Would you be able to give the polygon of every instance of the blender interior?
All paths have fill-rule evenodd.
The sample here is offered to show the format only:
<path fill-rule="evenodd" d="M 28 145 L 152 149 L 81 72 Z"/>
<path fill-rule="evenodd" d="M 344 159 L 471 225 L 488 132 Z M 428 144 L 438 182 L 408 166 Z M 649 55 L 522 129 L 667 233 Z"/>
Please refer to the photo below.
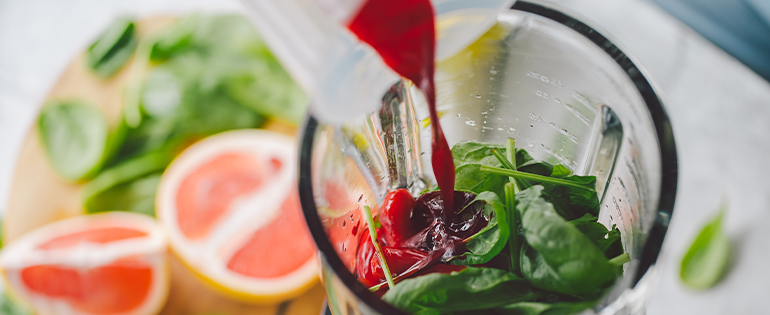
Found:
<path fill-rule="evenodd" d="M 637 284 L 655 261 L 672 212 L 676 186 L 676 153 L 670 126 L 658 96 L 637 66 L 612 43 L 592 28 L 560 12 L 547 3 L 518 1 L 512 10 L 499 16 L 498 24 L 469 47 L 452 57 L 436 64 L 437 104 L 445 134 L 450 145 L 463 141 L 501 143 L 511 136 L 536 159 L 566 166 L 576 174 L 596 176 L 601 208 L 599 221 L 608 226 L 617 225 L 621 232 L 623 246 L 633 260 L 624 266 L 624 275 L 591 312 L 611 313 L 636 313 L 642 306 L 644 286 Z M 360 210 L 365 204 L 376 212 L 387 190 L 407 187 L 415 196 L 424 188 L 435 184 L 430 166 L 430 137 L 427 107 L 421 93 L 407 81 L 395 84 L 384 97 L 382 110 L 358 121 L 339 126 L 321 124 L 310 117 L 305 127 L 301 150 L 300 173 L 300 192 L 306 219 L 321 253 L 324 280 L 333 314 L 396 314 L 401 313 L 380 300 L 361 285 L 351 273 L 355 270 L 356 252 L 361 235 L 367 233 Z"/>

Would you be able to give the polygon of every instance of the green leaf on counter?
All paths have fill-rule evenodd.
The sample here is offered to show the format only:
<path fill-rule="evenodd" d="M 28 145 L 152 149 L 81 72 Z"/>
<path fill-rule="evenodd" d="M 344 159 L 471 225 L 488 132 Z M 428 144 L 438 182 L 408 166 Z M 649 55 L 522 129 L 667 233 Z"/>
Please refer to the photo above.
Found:
<path fill-rule="evenodd" d="M 149 184 L 145 183 L 134 187 L 132 181 L 152 173 L 161 171 L 173 160 L 173 152 L 156 151 L 134 158 L 125 161 L 119 164 L 104 170 L 95 178 L 83 186 L 81 193 L 82 200 L 84 201 L 86 212 L 90 213 L 103 211 L 120 210 L 126 210 L 137 207 L 136 202 L 142 199 L 141 196 L 146 196 L 145 189 Z"/>
<path fill-rule="evenodd" d="M 137 45 L 134 22 L 126 18 L 117 18 L 106 30 L 88 49 L 86 55 L 86 61 L 89 67 L 98 75 L 103 78 L 109 78 L 119 71 L 131 57 Z"/>
<path fill-rule="evenodd" d="M 141 213 L 153 216 L 155 215 L 155 198 L 157 189 L 160 182 L 161 173 L 156 173 L 124 183 L 118 184 L 90 197 L 84 201 L 84 206 L 87 213 L 92 213 L 112 211 L 127 211 Z"/>
<path fill-rule="evenodd" d="M 17 303 L 11 298 L 7 292 L 0 294 L 0 315 L 33 315 L 32 311 L 28 309 L 24 306 Z"/>
<path fill-rule="evenodd" d="M 107 123 L 103 113 L 97 108 L 79 102 L 67 101 L 49 104 L 43 108 L 38 119 L 37 126 L 41 142 L 49 161 L 58 175 L 69 181 L 77 181 L 90 176 L 99 170 L 107 151 L 109 131 Z"/>
<path fill-rule="evenodd" d="M 684 284 L 693 289 L 700 290 L 709 289 L 718 283 L 727 270 L 730 253 L 730 243 L 722 228 L 722 223 L 727 206 L 723 203 L 716 217 L 707 224 L 700 232 L 681 261 L 680 277 Z"/>
<path fill-rule="evenodd" d="M 397 284 L 383 296 L 383 300 L 400 309 L 415 315 L 441 314 L 495 308 L 519 301 L 529 300 L 537 296 L 530 288 L 526 281 L 512 273 L 503 270 L 491 268 L 478 268 L 470 267 L 462 271 L 449 274 L 435 273 L 404 280 Z"/>
<path fill-rule="evenodd" d="M 181 71 L 175 71 L 184 90 L 195 89 L 201 92 L 222 94 L 242 106 L 262 115 L 270 116 L 296 124 L 301 120 L 306 109 L 308 99 L 269 50 L 249 21 L 244 17 L 236 15 L 207 16 L 203 15 L 192 15 L 184 18 L 161 35 L 151 48 L 150 59 L 154 61 L 174 61 L 172 67 L 182 67 Z M 197 60 L 190 62 L 175 62 L 179 58 Z M 193 71 L 186 71 L 186 67 L 192 67 Z"/>

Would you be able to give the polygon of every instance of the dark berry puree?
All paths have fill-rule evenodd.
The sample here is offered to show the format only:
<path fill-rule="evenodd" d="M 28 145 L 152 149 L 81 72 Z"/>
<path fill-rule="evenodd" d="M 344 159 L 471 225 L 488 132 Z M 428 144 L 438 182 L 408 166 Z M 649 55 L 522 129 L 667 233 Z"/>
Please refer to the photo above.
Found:
<path fill-rule="evenodd" d="M 483 213 L 484 201 L 473 202 L 475 195 L 467 192 L 455 191 L 451 222 L 445 221 L 444 216 L 446 210 L 440 191 L 434 191 L 423 194 L 416 201 L 406 189 L 398 189 L 388 193 L 385 198 L 378 218 L 381 225 L 377 230 L 378 241 L 382 249 L 382 253 L 394 278 L 400 279 L 414 275 L 432 272 L 449 272 L 463 269 L 462 267 L 443 264 L 447 259 L 465 252 L 464 242 L 471 236 L 477 233 L 487 225 L 490 218 Z M 355 274 L 364 285 L 371 287 L 385 282 L 385 276 L 369 233 L 362 233 L 358 249 Z"/>

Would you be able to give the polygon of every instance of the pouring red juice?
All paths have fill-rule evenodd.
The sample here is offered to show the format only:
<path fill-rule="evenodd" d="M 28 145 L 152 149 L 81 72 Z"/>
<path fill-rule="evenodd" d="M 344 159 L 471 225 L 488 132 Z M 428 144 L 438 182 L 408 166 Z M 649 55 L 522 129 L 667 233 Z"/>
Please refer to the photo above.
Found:
<path fill-rule="evenodd" d="M 481 215 L 479 210 L 465 212 L 464 216 L 455 218 L 454 214 L 471 202 L 474 196 L 470 193 L 454 192 L 455 170 L 452 155 L 441 126 L 436 108 L 434 76 L 435 58 L 435 28 L 433 8 L 429 0 L 367 0 L 348 27 L 357 37 L 371 46 L 380 54 L 386 64 L 399 74 L 415 83 L 425 95 L 429 110 L 432 138 L 432 166 L 440 192 L 434 192 L 420 196 L 416 201 L 405 188 L 389 192 L 385 198 L 379 219 L 382 225 L 377 234 L 382 235 L 383 255 L 395 276 L 408 276 L 431 266 L 460 249 L 463 239 L 477 232 L 486 225 L 489 219 Z M 368 233 L 363 233 L 359 249 L 357 275 L 364 284 L 370 286 L 382 283 L 385 278 Z"/>

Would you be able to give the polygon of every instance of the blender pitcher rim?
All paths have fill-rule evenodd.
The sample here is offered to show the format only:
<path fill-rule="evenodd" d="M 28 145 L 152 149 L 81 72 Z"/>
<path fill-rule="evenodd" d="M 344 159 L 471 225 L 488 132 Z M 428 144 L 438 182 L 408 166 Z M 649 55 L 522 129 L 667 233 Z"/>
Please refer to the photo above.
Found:
<path fill-rule="evenodd" d="M 645 76 L 646 71 L 635 64 L 631 57 L 594 28 L 557 9 L 529 1 L 519 0 L 510 9 L 534 14 L 564 25 L 591 41 L 615 61 L 632 82 L 644 101 L 650 114 L 655 128 L 656 138 L 660 150 L 661 180 L 656 217 L 640 256 L 640 261 L 633 279 L 632 289 L 642 277 L 657 260 L 668 226 L 669 217 L 672 216 L 676 194 L 678 169 L 676 148 L 671 124 L 655 86 Z M 301 138 L 299 144 L 299 179 L 298 184 L 300 201 L 307 225 L 323 260 L 328 264 L 343 284 L 354 293 L 356 297 L 374 310 L 388 314 L 406 314 L 372 294 L 344 265 L 327 237 L 318 214 L 313 194 L 311 175 L 311 153 L 318 122 L 309 112 L 299 130 Z"/>

